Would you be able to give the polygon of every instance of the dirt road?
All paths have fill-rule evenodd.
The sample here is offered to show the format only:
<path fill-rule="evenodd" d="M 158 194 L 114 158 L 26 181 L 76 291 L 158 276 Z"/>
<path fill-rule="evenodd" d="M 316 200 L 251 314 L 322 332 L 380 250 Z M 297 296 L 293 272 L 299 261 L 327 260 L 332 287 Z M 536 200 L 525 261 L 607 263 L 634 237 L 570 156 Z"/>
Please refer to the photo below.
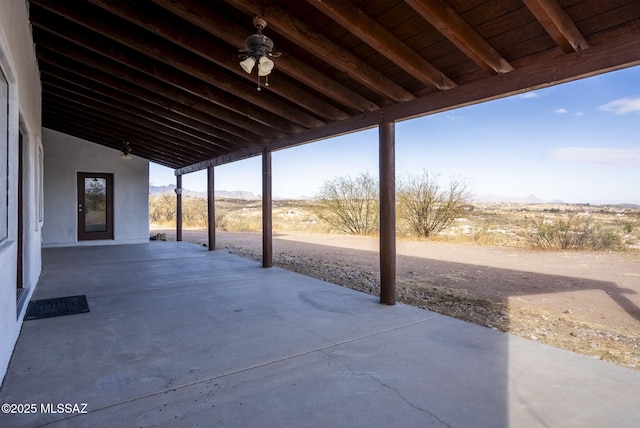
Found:
<path fill-rule="evenodd" d="M 640 253 L 562 252 L 545 252 L 503 247 L 400 240 L 397 245 L 398 300 L 461 319 L 616 363 L 640 370 Z M 274 238 L 274 265 L 374 294 L 379 293 L 378 256 L 378 238 L 317 234 L 276 234 Z M 257 233 L 234 233 L 218 232 L 216 248 L 256 260 L 261 260 L 261 235 Z M 206 245 L 206 231 L 184 230 L 182 239 Z M 169 239 L 175 239 L 175 232 L 162 229 Z"/>

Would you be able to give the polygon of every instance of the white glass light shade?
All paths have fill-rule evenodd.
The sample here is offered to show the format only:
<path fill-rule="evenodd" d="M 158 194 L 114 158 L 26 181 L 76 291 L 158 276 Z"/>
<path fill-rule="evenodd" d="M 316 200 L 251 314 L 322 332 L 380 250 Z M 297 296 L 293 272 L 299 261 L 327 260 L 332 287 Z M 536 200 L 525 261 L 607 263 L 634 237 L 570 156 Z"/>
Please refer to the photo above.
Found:
<path fill-rule="evenodd" d="M 240 65 L 244 71 L 250 74 L 252 70 L 255 65 L 255 60 L 251 57 L 247 57 L 246 59 L 240 62 Z"/>
<path fill-rule="evenodd" d="M 261 76 L 266 76 L 271 73 L 271 72 L 274 67 L 274 62 L 266 56 L 262 56 L 259 61 L 258 68 L 258 75 Z"/>

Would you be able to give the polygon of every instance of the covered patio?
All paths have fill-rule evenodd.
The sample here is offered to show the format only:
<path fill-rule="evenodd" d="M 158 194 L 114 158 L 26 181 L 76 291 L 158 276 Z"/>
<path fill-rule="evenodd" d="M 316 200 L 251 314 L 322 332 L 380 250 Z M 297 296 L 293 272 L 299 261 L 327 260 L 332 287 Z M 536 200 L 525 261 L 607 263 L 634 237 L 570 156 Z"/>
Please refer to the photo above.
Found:
<path fill-rule="evenodd" d="M 222 252 L 183 242 L 157 242 L 135 245 L 52 248 L 43 250 L 43 272 L 33 299 L 86 294 L 91 312 L 25 322 L 0 393 L 0 403 L 36 404 L 34 414 L 0 414 L 0 426 L 110 426 L 148 426 L 401 427 L 612 426 L 637 426 L 640 417 L 637 399 L 640 383 L 638 372 L 401 304 L 392 307 L 380 305 L 376 297 L 277 268 L 263 269 L 261 264 Z M 73 413 L 57 412 L 57 404 L 79 405 Z"/>
<path fill-rule="evenodd" d="M 62 2 L 53 0 L 0 1 L 0 199 L 0 324 L 0 426 L 332 426 L 448 426 L 452 427 L 549 426 L 639 426 L 639 373 L 404 305 L 396 305 L 395 190 L 395 123 L 525 92 L 640 64 L 640 2 L 632 0 L 378 1 L 295 0 L 203 2 L 175 0 Z M 279 269 L 272 266 L 272 152 L 370 128 L 378 128 L 381 299 Z M 263 262 L 259 264 L 215 250 L 215 167 L 255 156 L 262 158 Z M 180 219 L 182 175 L 208 170 L 209 248 L 183 243 L 148 243 L 147 194 L 149 161 L 175 169 L 177 212 Z M 22 322 L 29 300 L 86 294 L 90 313 Z M 105 200 L 90 209 L 85 201 L 94 180 Z M 103 212 L 94 224 L 88 215 Z M 252 75 L 246 61 L 258 64 Z"/>
<path fill-rule="evenodd" d="M 530 91 L 640 64 L 638 45 L 639 2 L 631 0 L 573 2 L 553 0 L 461 1 L 393 0 L 371 2 L 328 0 L 230 0 L 211 3 L 171 0 L 128 2 L 93 0 L 71 3 L 48 0 L 30 0 L 29 17 L 42 77 L 43 127 L 120 151 L 126 157 L 135 156 L 175 169 L 177 240 L 182 240 L 182 176 L 205 169 L 207 173 L 209 248 L 215 250 L 215 168 L 258 155 L 262 160 L 262 207 L 263 267 L 273 265 L 272 184 L 272 152 L 370 128 L 378 128 L 378 154 L 381 303 L 393 306 L 396 301 L 396 123 L 407 120 Z M 425 129 L 425 145 L 431 143 Z"/>

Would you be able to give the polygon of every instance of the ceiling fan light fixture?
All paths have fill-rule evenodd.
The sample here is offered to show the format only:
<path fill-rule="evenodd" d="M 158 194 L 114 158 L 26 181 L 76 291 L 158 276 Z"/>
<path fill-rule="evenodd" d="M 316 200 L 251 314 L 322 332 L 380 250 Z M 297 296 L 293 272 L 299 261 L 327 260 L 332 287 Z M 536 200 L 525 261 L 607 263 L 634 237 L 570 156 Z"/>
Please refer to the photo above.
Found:
<path fill-rule="evenodd" d="M 242 60 L 240 63 L 241 68 L 250 75 L 257 63 L 258 85 L 257 90 L 261 90 L 260 85 L 260 77 L 266 77 L 271 73 L 275 65 L 272 59 L 281 55 L 277 53 L 272 52 L 274 45 L 273 41 L 268 37 L 262 34 L 262 30 L 267 26 L 267 21 L 263 18 L 257 16 L 252 20 L 257 32 L 246 39 L 244 49 L 241 49 L 239 55 Z M 268 82 L 264 85 L 268 86 Z"/>
<path fill-rule="evenodd" d="M 128 142 L 123 142 L 123 146 L 120 150 L 120 157 L 124 160 L 128 160 L 132 158 L 132 150 Z"/>

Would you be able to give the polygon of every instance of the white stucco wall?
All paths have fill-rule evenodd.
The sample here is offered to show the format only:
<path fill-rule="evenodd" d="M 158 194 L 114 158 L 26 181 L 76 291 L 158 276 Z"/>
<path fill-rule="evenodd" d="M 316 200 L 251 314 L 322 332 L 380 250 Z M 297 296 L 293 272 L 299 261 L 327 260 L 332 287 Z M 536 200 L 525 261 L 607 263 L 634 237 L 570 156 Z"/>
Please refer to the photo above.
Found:
<path fill-rule="evenodd" d="M 42 137 L 44 150 L 44 208 L 46 220 L 42 232 L 44 247 L 79 245 L 96 245 L 137 243 L 148 242 L 149 238 L 148 202 L 149 184 L 149 161 L 135 156 L 125 162 L 121 159 L 118 151 L 52 130 L 44 128 Z M 114 177 L 114 240 L 78 241 L 77 234 L 77 172 L 102 173 L 112 173 Z"/>
<path fill-rule="evenodd" d="M 41 88 L 38 69 L 28 17 L 26 0 L 0 1 L 0 66 L 9 83 L 8 103 L 9 107 L 8 187 L 8 200 L 0 203 L 7 203 L 8 221 L 8 236 L 0 245 L 0 381 L 4 378 L 14 346 L 20 331 L 26 305 L 34 290 L 41 272 L 41 253 L 40 249 L 42 220 L 40 215 L 41 173 L 39 154 L 41 147 Z M 16 300 L 18 248 L 18 151 L 20 133 L 23 138 L 23 172 L 22 176 L 23 190 L 23 284 L 24 292 L 20 301 Z M 6 104 L 7 98 L 0 101 Z"/>

